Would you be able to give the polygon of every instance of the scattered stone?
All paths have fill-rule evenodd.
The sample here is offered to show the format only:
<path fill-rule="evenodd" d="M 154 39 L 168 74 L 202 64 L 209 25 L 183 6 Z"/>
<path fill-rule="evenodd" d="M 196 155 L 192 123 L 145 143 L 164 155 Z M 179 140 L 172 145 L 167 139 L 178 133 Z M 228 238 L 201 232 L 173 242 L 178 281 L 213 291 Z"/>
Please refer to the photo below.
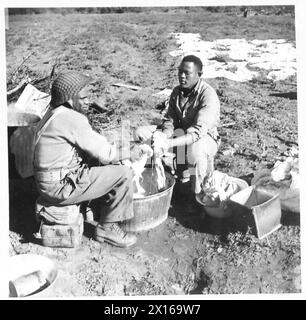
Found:
<path fill-rule="evenodd" d="M 233 148 L 230 148 L 226 149 L 223 151 L 221 153 L 226 156 L 233 156 L 236 150 Z"/>
<path fill-rule="evenodd" d="M 199 56 L 205 66 L 205 78 L 224 77 L 231 80 L 243 82 L 248 81 L 260 76 L 264 70 L 266 74 L 267 79 L 275 81 L 285 79 L 288 77 L 296 74 L 296 51 L 295 44 L 284 39 L 254 40 L 250 41 L 245 39 L 220 39 L 213 41 L 203 41 L 199 33 L 172 33 L 180 48 L 169 53 L 172 57 L 183 56 L 188 52 L 188 54 L 195 54 Z M 225 56 L 223 48 L 227 48 Z"/>
<path fill-rule="evenodd" d="M 294 281 L 295 288 L 298 290 L 301 290 L 301 276 L 299 276 L 295 278 Z"/>
<path fill-rule="evenodd" d="M 171 93 L 172 93 L 172 89 L 168 89 L 166 88 L 161 91 L 157 93 L 153 94 L 153 96 L 161 96 L 170 97 Z"/>
<path fill-rule="evenodd" d="M 184 295 L 185 293 L 181 287 L 180 288 L 179 284 L 175 284 L 171 286 L 174 290 L 175 290 L 176 294 L 180 295 Z"/>
<path fill-rule="evenodd" d="M 301 266 L 299 265 L 295 267 L 293 271 L 294 273 L 299 274 L 301 273 Z"/>
<path fill-rule="evenodd" d="M 222 246 L 221 248 L 220 246 L 217 250 L 218 253 L 220 254 L 223 250 Z"/>

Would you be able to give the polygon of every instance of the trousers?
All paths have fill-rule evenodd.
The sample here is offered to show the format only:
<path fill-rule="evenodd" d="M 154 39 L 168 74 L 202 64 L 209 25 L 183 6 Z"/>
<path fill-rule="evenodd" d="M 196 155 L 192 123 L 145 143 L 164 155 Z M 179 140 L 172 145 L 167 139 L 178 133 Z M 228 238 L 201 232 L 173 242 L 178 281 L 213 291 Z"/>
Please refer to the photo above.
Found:
<path fill-rule="evenodd" d="M 218 151 L 219 143 L 209 135 L 207 134 L 195 142 L 187 146 L 176 147 L 171 151 L 175 153 L 176 157 L 176 169 L 178 176 L 184 179 L 190 179 L 191 191 L 195 194 L 200 193 L 202 188 L 202 184 L 204 179 L 208 174 L 214 170 L 214 159 Z M 154 132 L 157 128 L 156 124 L 147 126 L 139 127 L 140 131 L 143 127 L 148 131 Z M 134 139 L 138 139 L 137 130 L 136 130 Z M 150 144 L 150 139 L 144 142 Z"/>
<path fill-rule="evenodd" d="M 85 165 L 69 172 L 60 181 L 49 181 L 44 179 L 41 173 L 38 180 L 36 177 L 36 184 L 39 192 L 44 200 L 56 206 L 64 206 L 78 204 L 89 201 L 89 205 L 93 212 L 98 218 L 100 223 L 113 222 L 117 222 L 130 219 L 134 217 L 133 208 L 133 187 L 132 183 L 133 173 L 131 169 L 122 165 L 110 165 L 89 167 Z"/>

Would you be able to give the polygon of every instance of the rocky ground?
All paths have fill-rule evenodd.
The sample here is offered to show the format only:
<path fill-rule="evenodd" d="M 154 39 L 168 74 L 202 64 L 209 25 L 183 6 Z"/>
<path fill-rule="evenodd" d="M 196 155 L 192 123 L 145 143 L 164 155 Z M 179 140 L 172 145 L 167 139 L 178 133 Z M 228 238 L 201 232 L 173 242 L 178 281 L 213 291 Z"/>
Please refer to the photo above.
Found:
<path fill-rule="evenodd" d="M 52 296 L 118 296 L 211 294 L 234 293 L 285 293 L 300 292 L 300 215 L 282 211 L 282 227 L 263 240 L 259 240 L 252 231 L 244 232 L 233 229 L 232 219 L 215 219 L 203 214 L 201 207 L 192 208 L 179 192 L 185 193 L 186 186 L 176 185 L 173 196 L 168 218 L 162 225 L 148 231 L 139 232 L 137 244 L 130 249 L 120 249 L 95 242 L 92 238 L 92 227 L 86 224 L 81 246 L 73 249 L 43 247 L 33 235 L 39 228 L 34 218 L 34 204 L 37 194 L 32 178 L 24 179 L 11 175 L 9 183 L 10 203 L 10 255 L 29 253 L 42 254 L 54 260 L 60 272 Z M 84 70 L 95 78 L 91 88 L 92 98 L 107 110 L 101 113 L 91 109 L 87 110 L 88 117 L 96 130 L 109 136 L 127 119 L 132 129 L 141 124 L 161 122 L 161 114 L 155 108 L 164 98 L 151 95 L 165 88 L 172 88 L 176 83 L 177 60 L 168 54 L 176 48 L 175 40 L 168 36 L 172 32 L 198 32 L 207 40 L 219 38 L 276 39 L 281 38 L 294 42 L 294 19 L 292 14 L 276 15 L 256 15 L 246 19 L 230 12 L 224 13 L 179 9 L 166 12 L 107 14 L 79 14 L 57 15 L 51 14 L 10 16 L 10 28 L 6 32 L 8 89 L 12 89 L 27 75 L 36 80 L 48 75 L 57 58 L 60 62 L 57 70 L 65 69 Z M 276 160 L 285 158 L 291 141 L 296 142 L 298 137 L 297 116 L 296 75 L 281 81 L 272 81 L 263 76 L 247 82 L 237 82 L 222 78 L 208 79 L 209 83 L 216 89 L 221 102 L 221 124 L 233 123 L 219 128 L 222 144 L 216 159 L 216 169 L 236 177 L 241 177 L 249 183 L 255 172 L 264 168 L 272 168 Z M 111 85 L 117 82 L 140 86 L 142 90 L 136 91 Z M 38 88 L 47 93 L 49 84 L 47 79 L 37 84 Z M 22 60 L 30 53 L 31 57 L 21 65 Z"/>

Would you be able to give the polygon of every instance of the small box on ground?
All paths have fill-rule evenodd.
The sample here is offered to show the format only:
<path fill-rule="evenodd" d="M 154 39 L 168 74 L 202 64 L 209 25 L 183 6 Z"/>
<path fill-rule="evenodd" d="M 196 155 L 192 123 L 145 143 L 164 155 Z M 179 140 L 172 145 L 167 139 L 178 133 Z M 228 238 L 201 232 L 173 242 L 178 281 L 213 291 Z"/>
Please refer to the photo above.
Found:
<path fill-rule="evenodd" d="M 274 195 L 269 193 L 263 189 L 255 186 L 251 186 L 246 188 L 232 196 L 228 204 L 228 208 L 231 212 L 234 225 L 240 230 L 245 231 L 249 228 L 256 231 L 256 234 L 259 239 L 262 239 L 281 227 L 281 207 L 279 195 Z"/>
<path fill-rule="evenodd" d="M 82 214 L 79 214 L 75 222 L 68 225 L 52 224 L 46 224 L 46 222 L 42 222 L 41 231 L 40 230 L 42 241 L 42 245 L 50 247 L 62 247 L 69 248 L 78 247 L 81 243 L 82 236 L 84 228 L 83 221 L 84 223 Z"/>

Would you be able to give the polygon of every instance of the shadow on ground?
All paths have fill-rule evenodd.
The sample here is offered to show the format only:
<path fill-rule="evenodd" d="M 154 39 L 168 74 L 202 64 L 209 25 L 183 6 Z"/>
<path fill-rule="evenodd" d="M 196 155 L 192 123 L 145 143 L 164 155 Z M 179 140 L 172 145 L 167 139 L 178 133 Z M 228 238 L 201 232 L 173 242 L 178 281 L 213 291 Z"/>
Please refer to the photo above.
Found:
<path fill-rule="evenodd" d="M 211 217 L 206 213 L 204 208 L 195 201 L 190 195 L 189 188 L 189 184 L 182 185 L 177 183 L 173 191 L 171 207 L 169 211 L 169 216 L 175 218 L 179 224 L 188 229 L 205 234 L 217 235 L 225 239 L 229 233 L 239 231 L 246 232 L 248 226 L 238 226 L 232 218 L 226 218 L 220 219 Z M 34 179 L 32 178 L 22 179 L 15 178 L 9 180 L 9 223 L 10 231 L 16 232 L 22 236 L 24 242 L 32 242 L 36 243 L 37 241 L 33 236 L 39 229 L 39 224 L 35 218 L 35 202 L 38 196 L 38 193 L 36 188 Z M 300 225 L 300 215 L 297 213 L 282 211 L 281 224 L 287 226 L 296 226 Z M 84 223 L 84 235 L 88 238 L 92 238 L 94 231 L 94 224 Z"/>
<path fill-rule="evenodd" d="M 286 98 L 292 100 L 297 100 L 297 92 L 287 92 L 285 93 L 275 93 L 268 95 L 271 96 Z"/>
<path fill-rule="evenodd" d="M 169 215 L 175 218 L 183 227 L 202 233 L 221 236 L 221 240 L 226 239 L 228 234 L 239 231 L 245 234 L 251 228 L 256 234 L 255 219 L 250 215 L 248 218 L 244 217 L 240 219 L 237 214 L 233 214 L 231 217 L 225 218 L 215 218 L 207 214 L 204 207 L 197 203 L 190 195 L 190 191 L 188 192 L 190 186 L 188 183 L 184 184 L 176 183 L 172 200 L 171 207 L 169 211 Z M 300 226 L 300 214 L 286 211 L 282 211 L 281 216 L 281 224 L 285 226 Z M 246 181 L 250 185 L 252 174 L 241 178 Z"/>
<path fill-rule="evenodd" d="M 35 215 L 35 202 L 38 196 L 38 193 L 36 188 L 34 178 L 20 179 L 15 179 L 9 179 L 9 225 L 10 231 L 16 232 L 22 236 L 24 242 L 35 242 L 35 239 L 32 234 L 38 232 L 39 228 L 39 224 L 36 220 Z"/>
<path fill-rule="evenodd" d="M 188 183 L 185 184 L 177 183 L 174 188 L 172 200 L 171 207 L 169 211 L 169 215 L 175 218 L 180 224 L 186 228 L 191 229 L 196 232 L 204 233 L 214 235 L 218 235 L 222 237 L 226 237 L 226 235 L 232 231 L 232 226 L 231 222 L 229 218 L 220 219 L 214 218 L 208 215 L 207 214 L 202 206 L 196 202 L 190 192 L 190 184 Z"/>
<path fill-rule="evenodd" d="M 281 224 L 285 226 L 300 226 L 300 213 L 296 213 L 287 211 L 282 211 Z"/>

